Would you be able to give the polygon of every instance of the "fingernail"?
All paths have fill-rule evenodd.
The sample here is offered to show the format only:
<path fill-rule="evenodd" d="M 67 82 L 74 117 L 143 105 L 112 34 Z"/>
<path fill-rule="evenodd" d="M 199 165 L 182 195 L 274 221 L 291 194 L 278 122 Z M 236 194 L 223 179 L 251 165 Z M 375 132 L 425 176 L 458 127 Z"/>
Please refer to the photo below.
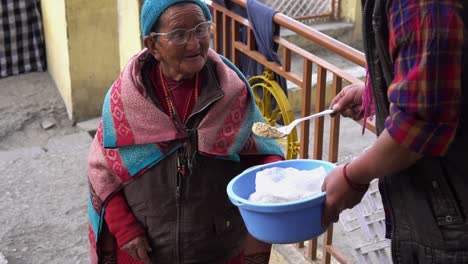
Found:
<path fill-rule="evenodd" d="M 334 104 L 332 107 L 332 109 L 336 111 L 337 109 L 338 111 L 339 105 L 338 104 Z"/>

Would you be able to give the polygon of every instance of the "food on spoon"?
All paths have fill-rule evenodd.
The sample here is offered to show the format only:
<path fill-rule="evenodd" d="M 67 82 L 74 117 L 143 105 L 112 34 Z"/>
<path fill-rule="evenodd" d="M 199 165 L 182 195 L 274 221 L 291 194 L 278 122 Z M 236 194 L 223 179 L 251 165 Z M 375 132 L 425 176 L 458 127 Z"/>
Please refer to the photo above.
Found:
<path fill-rule="evenodd" d="M 267 138 L 272 138 L 277 139 L 286 136 L 285 134 L 279 131 L 278 131 L 276 127 L 273 127 L 265 123 L 259 122 L 257 122 L 253 124 L 252 129 L 253 133 L 259 136 Z"/>

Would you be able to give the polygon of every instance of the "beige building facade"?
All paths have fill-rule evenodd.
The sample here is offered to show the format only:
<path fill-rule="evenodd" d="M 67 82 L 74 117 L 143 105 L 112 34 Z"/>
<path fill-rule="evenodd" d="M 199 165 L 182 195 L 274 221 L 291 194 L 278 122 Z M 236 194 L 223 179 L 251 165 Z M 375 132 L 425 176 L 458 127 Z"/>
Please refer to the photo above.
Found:
<path fill-rule="evenodd" d="M 101 0 L 97 1 L 85 0 L 42 0 L 41 5 L 43 16 L 44 31 L 46 46 L 48 69 L 65 103 L 69 118 L 77 122 L 100 116 L 102 103 L 106 92 L 130 57 L 141 49 L 142 45 L 139 24 L 139 11 L 142 0 Z M 357 22 L 357 36 L 360 31 L 360 0 L 342 0 L 340 13 L 343 19 L 353 22 Z"/>

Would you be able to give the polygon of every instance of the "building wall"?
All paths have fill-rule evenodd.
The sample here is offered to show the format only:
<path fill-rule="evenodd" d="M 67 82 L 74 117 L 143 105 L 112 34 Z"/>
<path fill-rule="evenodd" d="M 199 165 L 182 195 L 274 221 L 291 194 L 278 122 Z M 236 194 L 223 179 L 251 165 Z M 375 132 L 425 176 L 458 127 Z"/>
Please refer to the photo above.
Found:
<path fill-rule="evenodd" d="M 106 92 L 130 57 L 140 50 L 142 46 L 139 24 L 139 11 L 142 0 L 101 0 L 97 1 L 85 0 L 42 0 L 41 5 L 43 14 L 48 66 L 51 74 L 63 98 L 70 118 L 75 121 L 80 121 L 100 116 L 102 106 L 102 102 Z M 341 17 L 350 22 L 355 23 L 353 38 L 359 38 L 361 34 L 361 22 L 360 0 L 342 0 L 340 9 Z"/>
<path fill-rule="evenodd" d="M 123 69 L 123 68 L 131 57 L 140 50 L 142 46 L 140 25 L 139 20 L 140 9 L 140 5 L 138 0 L 118 0 L 118 22 L 119 38 L 120 64 L 120 68 Z"/>
<path fill-rule="evenodd" d="M 120 69 L 116 0 L 101 0 L 97 1 L 81 0 L 66 0 L 67 4 L 66 9 L 69 35 L 70 73 L 72 81 L 72 98 L 74 105 L 72 113 L 73 119 L 81 120 L 98 115 L 101 111 L 101 105 L 106 92 L 119 73 Z"/>
<path fill-rule="evenodd" d="M 360 1 L 362 0 L 341 0 L 341 3 L 340 16 L 344 19 L 348 21 L 353 22 L 356 20 L 356 15 L 360 15 L 361 12 L 360 7 Z"/>
<path fill-rule="evenodd" d="M 350 37 L 353 38 L 356 43 L 360 43 L 362 40 L 362 17 L 361 4 L 361 0 L 341 0 L 341 4 L 340 9 L 341 19 L 350 22 L 354 24 L 354 30 L 351 35 Z"/>
<path fill-rule="evenodd" d="M 58 89 L 62 96 L 68 112 L 70 113 L 73 107 L 71 91 L 71 83 L 69 67 L 70 63 L 68 53 L 67 22 L 65 14 L 65 0 L 42 0 L 41 4 L 43 20 L 44 36 L 46 40 L 46 53 L 48 68 L 48 70 L 55 82 Z"/>
<path fill-rule="evenodd" d="M 72 120 L 80 121 L 100 116 L 104 96 L 110 86 L 119 74 L 121 67 L 135 51 L 140 49 L 140 42 L 138 26 L 138 0 L 101 0 L 97 1 L 83 0 L 42 0 L 41 6 L 44 16 L 44 25 L 47 55 L 49 70 L 65 102 L 69 116 Z"/>

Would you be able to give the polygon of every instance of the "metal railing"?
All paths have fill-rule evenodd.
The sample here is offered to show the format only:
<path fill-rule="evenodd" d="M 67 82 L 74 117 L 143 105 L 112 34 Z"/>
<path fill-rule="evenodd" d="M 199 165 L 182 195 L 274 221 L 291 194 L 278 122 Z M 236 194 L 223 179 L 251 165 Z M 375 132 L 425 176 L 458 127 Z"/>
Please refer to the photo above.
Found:
<path fill-rule="evenodd" d="M 249 21 L 235 13 L 215 3 L 209 3 L 213 13 L 214 22 L 217 29 L 213 31 L 214 48 L 217 52 L 226 56 L 235 64 L 239 65 L 241 53 L 260 63 L 275 73 L 285 78 L 300 87 L 302 91 L 301 116 L 311 115 L 311 106 L 314 105 L 314 111 L 318 112 L 326 108 L 326 93 L 331 93 L 331 98 L 338 94 L 345 83 L 362 83 L 361 80 L 319 57 L 303 49 L 291 42 L 281 37 L 275 37 L 274 41 L 280 46 L 282 62 L 282 66 L 274 62 L 266 60 L 263 55 L 256 50 L 255 38 Z M 340 116 L 331 118 L 328 136 L 324 133 L 324 118 L 314 119 L 313 145 L 309 139 L 311 135 L 310 122 L 306 121 L 301 125 L 300 142 L 300 158 L 323 159 L 324 137 L 329 137 L 328 151 L 329 155 L 326 159 L 331 162 L 338 162 Z M 329 50 L 360 66 L 365 67 L 365 59 L 363 53 L 303 24 L 285 14 L 277 13 L 273 18 L 275 24 L 313 42 L 317 45 Z M 322 263 L 330 263 L 332 256 L 341 263 L 347 263 L 346 258 L 332 245 L 333 226 L 330 226 L 324 235 L 324 241 L 322 249 Z M 309 240 L 306 256 L 316 260 L 318 247 L 317 239 Z M 291 71 L 292 55 L 302 58 L 303 67 L 302 74 L 298 74 Z M 241 26 L 245 27 L 247 34 L 247 39 L 243 42 L 239 33 Z M 246 0 L 231 0 L 237 4 L 246 8 Z M 312 85 L 313 67 L 316 67 L 316 86 Z M 327 85 L 327 73 L 333 76 L 331 85 Z M 374 124 L 368 123 L 367 129 L 375 132 Z M 315 93 L 315 102 L 312 102 L 312 93 Z M 298 247 L 304 247 L 304 243 L 300 243 Z"/>
<path fill-rule="evenodd" d="M 337 19 L 339 16 L 339 10 L 340 0 L 293 0 L 295 1 L 287 0 L 261 0 L 259 1 L 270 7 L 287 16 L 303 22 L 312 20 L 323 19 Z"/>

